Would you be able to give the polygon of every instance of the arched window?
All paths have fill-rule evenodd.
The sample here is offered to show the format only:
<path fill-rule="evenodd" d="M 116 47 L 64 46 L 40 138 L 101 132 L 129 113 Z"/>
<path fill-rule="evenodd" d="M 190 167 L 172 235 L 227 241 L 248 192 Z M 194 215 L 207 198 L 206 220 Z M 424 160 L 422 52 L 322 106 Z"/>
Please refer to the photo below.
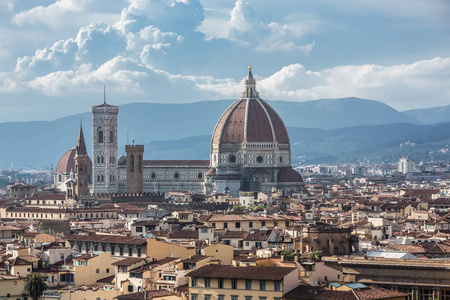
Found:
<path fill-rule="evenodd" d="M 133 153 L 130 157 L 130 172 L 134 172 L 134 156 Z"/>
<path fill-rule="evenodd" d="M 101 162 L 103 165 L 104 161 L 104 156 L 102 154 L 101 158 Z"/>
<path fill-rule="evenodd" d="M 59 179 L 58 182 L 62 182 L 62 174 L 59 174 L 58 179 Z"/>
<path fill-rule="evenodd" d="M 108 142 L 113 143 L 114 143 L 114 132 L 112 131 L 110 131 L 110 138 L 109 136 L 110 141 Z"/>
<path fill-rule="evenodd" d="M 103 143 L 103 131 L 101 127 L 99 127 L 98 130 L 98 143 Z"/>
<path fill-rule="evenodd" d="M 100 182 L 100 175 L 97 175 L 97 182 Z"/>
<path fill-rule="evenodd" d="M 101 181 L 104 182 L 104 175 L 102 173 L 101 177 Z"/>
<path fill-rule="evenodd" d="M 97 156 L 97 163 L 100 164 L 100 156 Z"/>

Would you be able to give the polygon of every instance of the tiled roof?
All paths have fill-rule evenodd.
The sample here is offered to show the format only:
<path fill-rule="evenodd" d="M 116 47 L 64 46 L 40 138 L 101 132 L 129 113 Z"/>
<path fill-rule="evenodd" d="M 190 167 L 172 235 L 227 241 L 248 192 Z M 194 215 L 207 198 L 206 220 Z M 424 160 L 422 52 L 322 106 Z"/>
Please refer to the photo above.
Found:
<path fill-rule="evenodd" d="M 195 263 L 202 260 L 209 258 L 211 256 L 199 255 L 194 255 L 190 257 L 180 261 L 180 262 L 187 263 Z"/>
<path fill-rule="evenodd" d="M 211 161 L 207 160 L 144 160 L 143 165 L 144 163 L 144 167 L 161 166 L 170 166 L 187 167 L 194 166 L 209 167 Z"/>
<path fill-rule="evenodd" d="M 70 235 L 64 238 L 67 240 L 72 241 L 81 241 L 100 242 L 107 243 L 130 244 L 135 244 L 139 245 L 146 244 L 147 240 L 143 238 L 139 238 L 131 236 L 106 235 L 91 235 L 87 236 L 81 235 Z"/>
<path fill-rule="evenodd" d="M 167 290 L 152 290 L 148 291 L 144 291 L 130 294 L 122 295 L 116 297 L 113 299 L 124 300 L 145 300 L 143 299 L 149 300 L 153 298 L 161 297 L 165 297 L 173 295 L 175 295 L 176 294 L 172 292 Z"/>
<path fill-rule="evenodd" d="M 123 259 L 116 262 L 112 263 L 112 265 L 123 266 L 129 266 L 145 260 L 145 258 L 135 257 L 130 257 Z"/>
<path fill-rule="evenodd" d="M 289 143 L 289 137 L 285 125 L 274 109 L 263 100 L 254 99 L 240 99 L 234 102 L 225 112 L 219 120 L 213 134 L 212 143 L 216 144 L 220 142 L 223 143 L 242 143 L 245 139 L 249 142 L 276 142 L 285 144 Z"/>
<path fill-rule="evenodd" d="M 246 238 L 249 233 L 246 231 L 226 231 L 221 237 L 222 239 L 239 238 Z"/>
<path fill-rule="evenodd" d="M 191 272 L 185 276 L 192 277 L 221 278 L 238 279 L 270 280 L 281 280 L 287 275 L 292 272 L 297 270 L 296 268 L 280 267 L 258 266 L 240 267 L 236 267 L 224 265 L 207 265 L 202 267 Z"/>
<path fill-rule="evenodd" d="M 195 230 L 175 230 L 177 231 L 172 231 L 169 233 L 167 237 L 170 239 L 198 239 L 199 237 L 199 232 Z"/>

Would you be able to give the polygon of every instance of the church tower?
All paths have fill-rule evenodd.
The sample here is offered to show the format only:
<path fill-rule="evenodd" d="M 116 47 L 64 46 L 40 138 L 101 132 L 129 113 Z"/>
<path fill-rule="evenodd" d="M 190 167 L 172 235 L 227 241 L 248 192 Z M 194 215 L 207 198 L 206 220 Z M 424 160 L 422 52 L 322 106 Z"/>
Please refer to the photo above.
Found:
<path fill-rule="evenodd" d="M 75 192 L 74 190 L 75 197 L 79 197 L 84 196 L 89 194 L 88 181 L 88 170 L 89 158 L 87 152 L 82 126 L 80 123 L 79 135 L 75 151 Z"/>
<path fill-rule="evenodd" d="M 127 193 L 139 193 L 139 194 L 143 192 L 143 159 L 144 145 L 125 145 L 127 159 L 126 160 L 126 185 Z"/>
<path fill-rule="evenodd" d="M 114 193 L 118 192 L 118 163 L 117 159 L 118 151 L 118 129 L 117 125 L 118 107 L 106 103 L 106 98 L 104 98 L 104 103 L 91 108 L 93 120 L 92 122 L 93 126 L 93 144 L 93 151 L 92 155 L 93 163 L 92 193 Z"/>

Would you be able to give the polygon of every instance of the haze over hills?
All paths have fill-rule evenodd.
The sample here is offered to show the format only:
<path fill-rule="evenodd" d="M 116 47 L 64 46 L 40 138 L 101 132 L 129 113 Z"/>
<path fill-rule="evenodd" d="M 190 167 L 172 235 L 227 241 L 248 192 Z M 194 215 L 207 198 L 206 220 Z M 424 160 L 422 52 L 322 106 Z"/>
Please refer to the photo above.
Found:
<path fill-rule="evenodd" d="M 406 142 L 407 137 L 427 132 L 429 127 L 416 125 L 419 121 L 377 101 L 354 98 L 329 99 L 301 102 L 268 101 L 283 119 L 290 132 L 294 161 L 305 160 L 311 162 L 315 160 L 325 161 L 330 157 L 330 162 L 339 159 L 359 159 L 366 151 L 379 146 L 382 153 L 386 147 L 386 142 L 395 144 Z M 121 105 L 119 111 L 119 155 L 124 153 L 124 144 L 133 142 L 146 145 L 145 159 L 209 159 L 211 133 L 221 115 L 234 100 L 221 100 L 182 104 L 168 104 L 136 103 Z M 87 112 L 47 122 L 24 122 L 0 123 L 0 132 L 5 132 L 0 149 L 0 168 L 8 167 L 12 164 L 16 166 L 44 167 L 49 168 L 52 163 L 55 168 L 60 157 L 69 149 L 75 146 L 80 120 L 83 125 L 87 147 L 91 150 L 92 128 L 91 112 Z M 448 138 L 445 134 L 435 142 L 439 144 Z"/>
<path fill-rule="evenodd" d="M 445 106 L 441 106 L 428 108 L 408 110 L 401 113 L 412 118 L 418 121 L 423 124 L 434 124 L 444 122 L 450 122 L 450 104 Z"/>

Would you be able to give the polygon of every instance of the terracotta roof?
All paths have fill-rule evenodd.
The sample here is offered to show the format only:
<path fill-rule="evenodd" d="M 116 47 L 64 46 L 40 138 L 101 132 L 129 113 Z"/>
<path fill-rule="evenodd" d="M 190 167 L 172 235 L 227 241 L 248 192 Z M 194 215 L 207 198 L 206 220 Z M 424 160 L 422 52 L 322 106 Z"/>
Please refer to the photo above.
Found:
<path fill-rule="evenodd" d="M 278 175 L 278 182 L 303 182 L 303 179 L 301 175 L 295 170 L 290 167 L 286 167 L 281 170 Z"/>
<path fill-rule="evenodd" d="M 187 167 L 194 166 L 209 167 L 211 161 L 207 160 L 144 160 L 143 164 L 144 164 L 145 167 L 160 166 L 172 166 Z"/>
<path fill-rule="evenodd" d="M 156 290 L 144 291 L 130 294 L 122 295 L 116 297 L 113 299 L 124 300 L 142 300 L 146 299 L 148 300 L 153 298 L 170 296 L 176 294 L 172 292 L 167 290 L 162 289 L 164 290 Z"/>
<path fill-rule="evenodd" d="M 137 257 L 129 257 L 122 260 L 120 260 L 111 264 L 111 265 L 124 266 L 129 266 L 145 260 L 145 258 Z"/>
<path fill-rule="evenodd" d="M 64 238 L 67 240 L 72 241 L 85 241 L 100 242 L 107 243 L 130 244 L 136 244 L 140 245 L 148 243 L 147 242 L 147 240 L 143 238 L 139 238 L 132 236 L 128 236 L 108 235 L 70 235 Z"/>
<path fill-rule="evenodd" d="M 399 292 L 378 287 L 370 286 L 368 288 L 360 289 L 355 289 L 353 290 L 360 300 L 391 299 L 396 298 L 407 297 L 410 295 L 403 293 Z"/>
<path fill-rule="evenodd" d="M 189 273 L 185 276 L 192 277 L 221 278 L 238 279 L 268 280 L 281 280 L 287 275 L 292 272 L 297 270 L 296 268 L 282 267 L 257 266 L 241 267 L 236 267 L 225 265 L 206 265 Z"/>
<path fill-rule="evenodd" d="M 245 139 L 249 142 L 275 142 L 289 144 L 289 137 L 285 126 L 282 120 L 271 106 L 267 104 L 264 100 L 252 98 L 253 99 L 240 99 L 234 102 L 224 113 L 219 120 L 214 131 L 212 139 L 212 143 L 242 143 Z"/>
<path fill-rule="evenodd" d="M 97 280 L 97 282 L 104 283 L 106 283 L 111 284 L 114 279 L 115 279 L 115 275 L 113 275 L 103 278 Z"/>
<path fill-rule="evenodd" d="M 69 150 L 68 150 L 61 158 L 58 163 L 55 172 L 58 173 L 66 173 L 75 172 L 75 158 L 76 150 L 77 149 L 73 148 Z M 88 173 L 92 173 L 92 163 L 90 158 L 88 156 Z"/>
<path fill-rule="evenodd" d="M 210 176 L 215 175 L 216 173 L 216 169 L 214 168 L 212 168 L 208 170 L 205 174 L 205 175 Z"/>
<path fill-rule="evenodd" d="M 199 232 L 195 230 L 175 230 L 177 231 L 172 231 L 169 233 L 167 237 L 170 239 L 198 239 L 199 237 Z"/>
<path fill-rule="evenodd" d="M 320 300 L 327 300 L 331 299 L 336 300 L 360 300 L 350 291 L 333 291 L 327 290 L 322 287 L 304 285 L 300 285 L 295 288 L 284 295 L 282 299 L 297 299 Z"/>
<path fill-rule="evenodd" d="M 192 255 L 194 256 L 190 256 L 190 257 L 180 261 L 180 262 L 187 263 L 195 263 L 202 260 L 209 258 L 211 256 L 199 255 Z"/>
<path fill-rule="evenodd" d="M 246 238 L 249 233 L 246 231 L 226 231 L 221 237 L 221 239 L 240 238 Z"/>

